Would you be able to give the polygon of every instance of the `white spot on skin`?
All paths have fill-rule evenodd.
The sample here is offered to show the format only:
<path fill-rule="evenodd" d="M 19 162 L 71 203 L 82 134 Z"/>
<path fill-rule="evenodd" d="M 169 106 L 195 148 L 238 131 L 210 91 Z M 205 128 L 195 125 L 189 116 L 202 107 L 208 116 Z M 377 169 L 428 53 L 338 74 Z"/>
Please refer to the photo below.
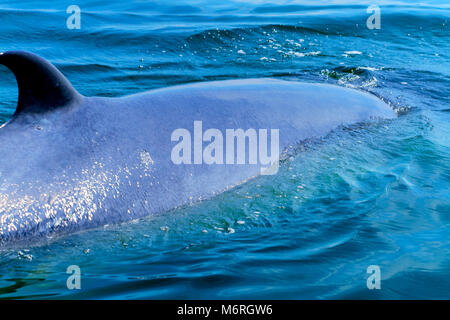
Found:
<path fill-rule="evenodd" d="M 140 158 L 142 165 L 143 163 L 145 174 L 147 175 L 151 168 L 154 164 L 154 162 L 149 153 L 145 150 L 144 150 L 139 153 Z"/>

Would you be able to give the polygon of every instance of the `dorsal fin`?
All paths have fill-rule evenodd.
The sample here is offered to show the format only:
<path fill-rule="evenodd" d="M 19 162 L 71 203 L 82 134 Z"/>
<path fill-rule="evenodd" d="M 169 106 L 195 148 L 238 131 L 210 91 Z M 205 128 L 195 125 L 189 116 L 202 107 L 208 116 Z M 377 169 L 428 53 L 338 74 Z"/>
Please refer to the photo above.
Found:
<path fill-rule="evenodd" d="M 25 113 L 41 113 L 53 110 L 60 107 L 68 106 L 81 100 L 82 96 L 74 89 L 70 83 L 60 71 L 50 63 L 44 59 L 34 54 L 23 51 L 9 51 L 0 54 L 0 63 L 8 67 L 14 74 L 17 81 L 19 91 L 18 104 L 14 116 Z"/>

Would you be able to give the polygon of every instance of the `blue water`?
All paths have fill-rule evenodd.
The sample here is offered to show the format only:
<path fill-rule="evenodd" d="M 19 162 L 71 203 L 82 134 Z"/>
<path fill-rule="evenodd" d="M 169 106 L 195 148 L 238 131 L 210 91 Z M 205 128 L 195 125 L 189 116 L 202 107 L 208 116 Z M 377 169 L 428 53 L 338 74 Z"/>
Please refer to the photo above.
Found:
<path fill-rule="evenodd" d="M 399 115 L 397 119 L 356 125 L 336 130 L 325 137 L 302 143 L 297 154 L 283 163 L 277 175 L 260 177 L 213 199 L 144 219 L 11 248 L 0 249 L 0 298 L 72 298 L 115 299 L 168 298 L 195 299 L 208 298 L 337 299 L 341 298 L 384 299 L 450 298 L 450 32 L 449 28 L 450 4 L 438 1 L 419 1 L 420 5 L 409 2 L 388 1 L 381 4 L 381 30 L 366 28 L 367 6 L 373 4 L 276 1 L 266 4 L 256 1 L 210 1 L 196 0 L 141 2 L 89 0 L 76 0 L 81 9 L 81 30 L 66 29 L 67 8 L 73 1 L 53 3 L 6 0 L 0 4 L 0 51 L 19 49 L 32 51 L 52 61 L 83 95 L 119 96 L 170 85 L 199 81 L 257 77 L 270 77 L 313 82 L 327 82 L 371 92 L 389 102 Z M 13 75 L 5 67 L 0 67 L 0 123 L 10 118 L 17 102 L 17 90 Z M 82 273 L 82 290 L 67 290 L 66 267 L 78 264 Z M 381 290 L 367 290 L 368 265 L 378 265 L 381 270 Z"/>

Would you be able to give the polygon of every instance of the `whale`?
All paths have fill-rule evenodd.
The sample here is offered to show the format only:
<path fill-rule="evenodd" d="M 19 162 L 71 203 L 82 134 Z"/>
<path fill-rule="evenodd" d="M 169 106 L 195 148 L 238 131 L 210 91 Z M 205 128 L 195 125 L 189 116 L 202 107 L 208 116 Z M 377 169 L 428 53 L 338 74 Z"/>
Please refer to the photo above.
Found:
<path fill-rule="evenodd" d="M 17 106 L 10 120 L 0 127 L 0 245 L 51 237 L 168 212 L 173 209 L 211 198 L 262 174 L 277 174 L 278 163 L 303 141 L 323 136 L 340 127 L 380 119 L 394 119 L 396 114 L 390 105 L 372 94 L 358 90 L 330 84 L 266 78 L 197 82 L 156 89 L 121 97 L 89 97 L 81 95 L 54 65 L 35 54 L 23 51 L 8 51 L 0 54 L 0 64 L 6 66 L 15 76 L 18 88 Z"/>

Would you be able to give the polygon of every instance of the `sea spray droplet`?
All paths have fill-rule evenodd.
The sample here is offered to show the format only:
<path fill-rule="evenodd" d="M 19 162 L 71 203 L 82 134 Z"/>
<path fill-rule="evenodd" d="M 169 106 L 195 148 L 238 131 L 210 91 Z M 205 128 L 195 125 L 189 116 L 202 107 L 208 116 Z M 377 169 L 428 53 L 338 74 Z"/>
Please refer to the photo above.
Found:
<path fill-rule="evenodd" d="M 26 253 L 22 251 L 18 251 L 18 255 L 19 259 L 25 259 L 29 261 L 32 261 L 33 260 L 33 256 L 30 254 L 26 254 Z"/>

